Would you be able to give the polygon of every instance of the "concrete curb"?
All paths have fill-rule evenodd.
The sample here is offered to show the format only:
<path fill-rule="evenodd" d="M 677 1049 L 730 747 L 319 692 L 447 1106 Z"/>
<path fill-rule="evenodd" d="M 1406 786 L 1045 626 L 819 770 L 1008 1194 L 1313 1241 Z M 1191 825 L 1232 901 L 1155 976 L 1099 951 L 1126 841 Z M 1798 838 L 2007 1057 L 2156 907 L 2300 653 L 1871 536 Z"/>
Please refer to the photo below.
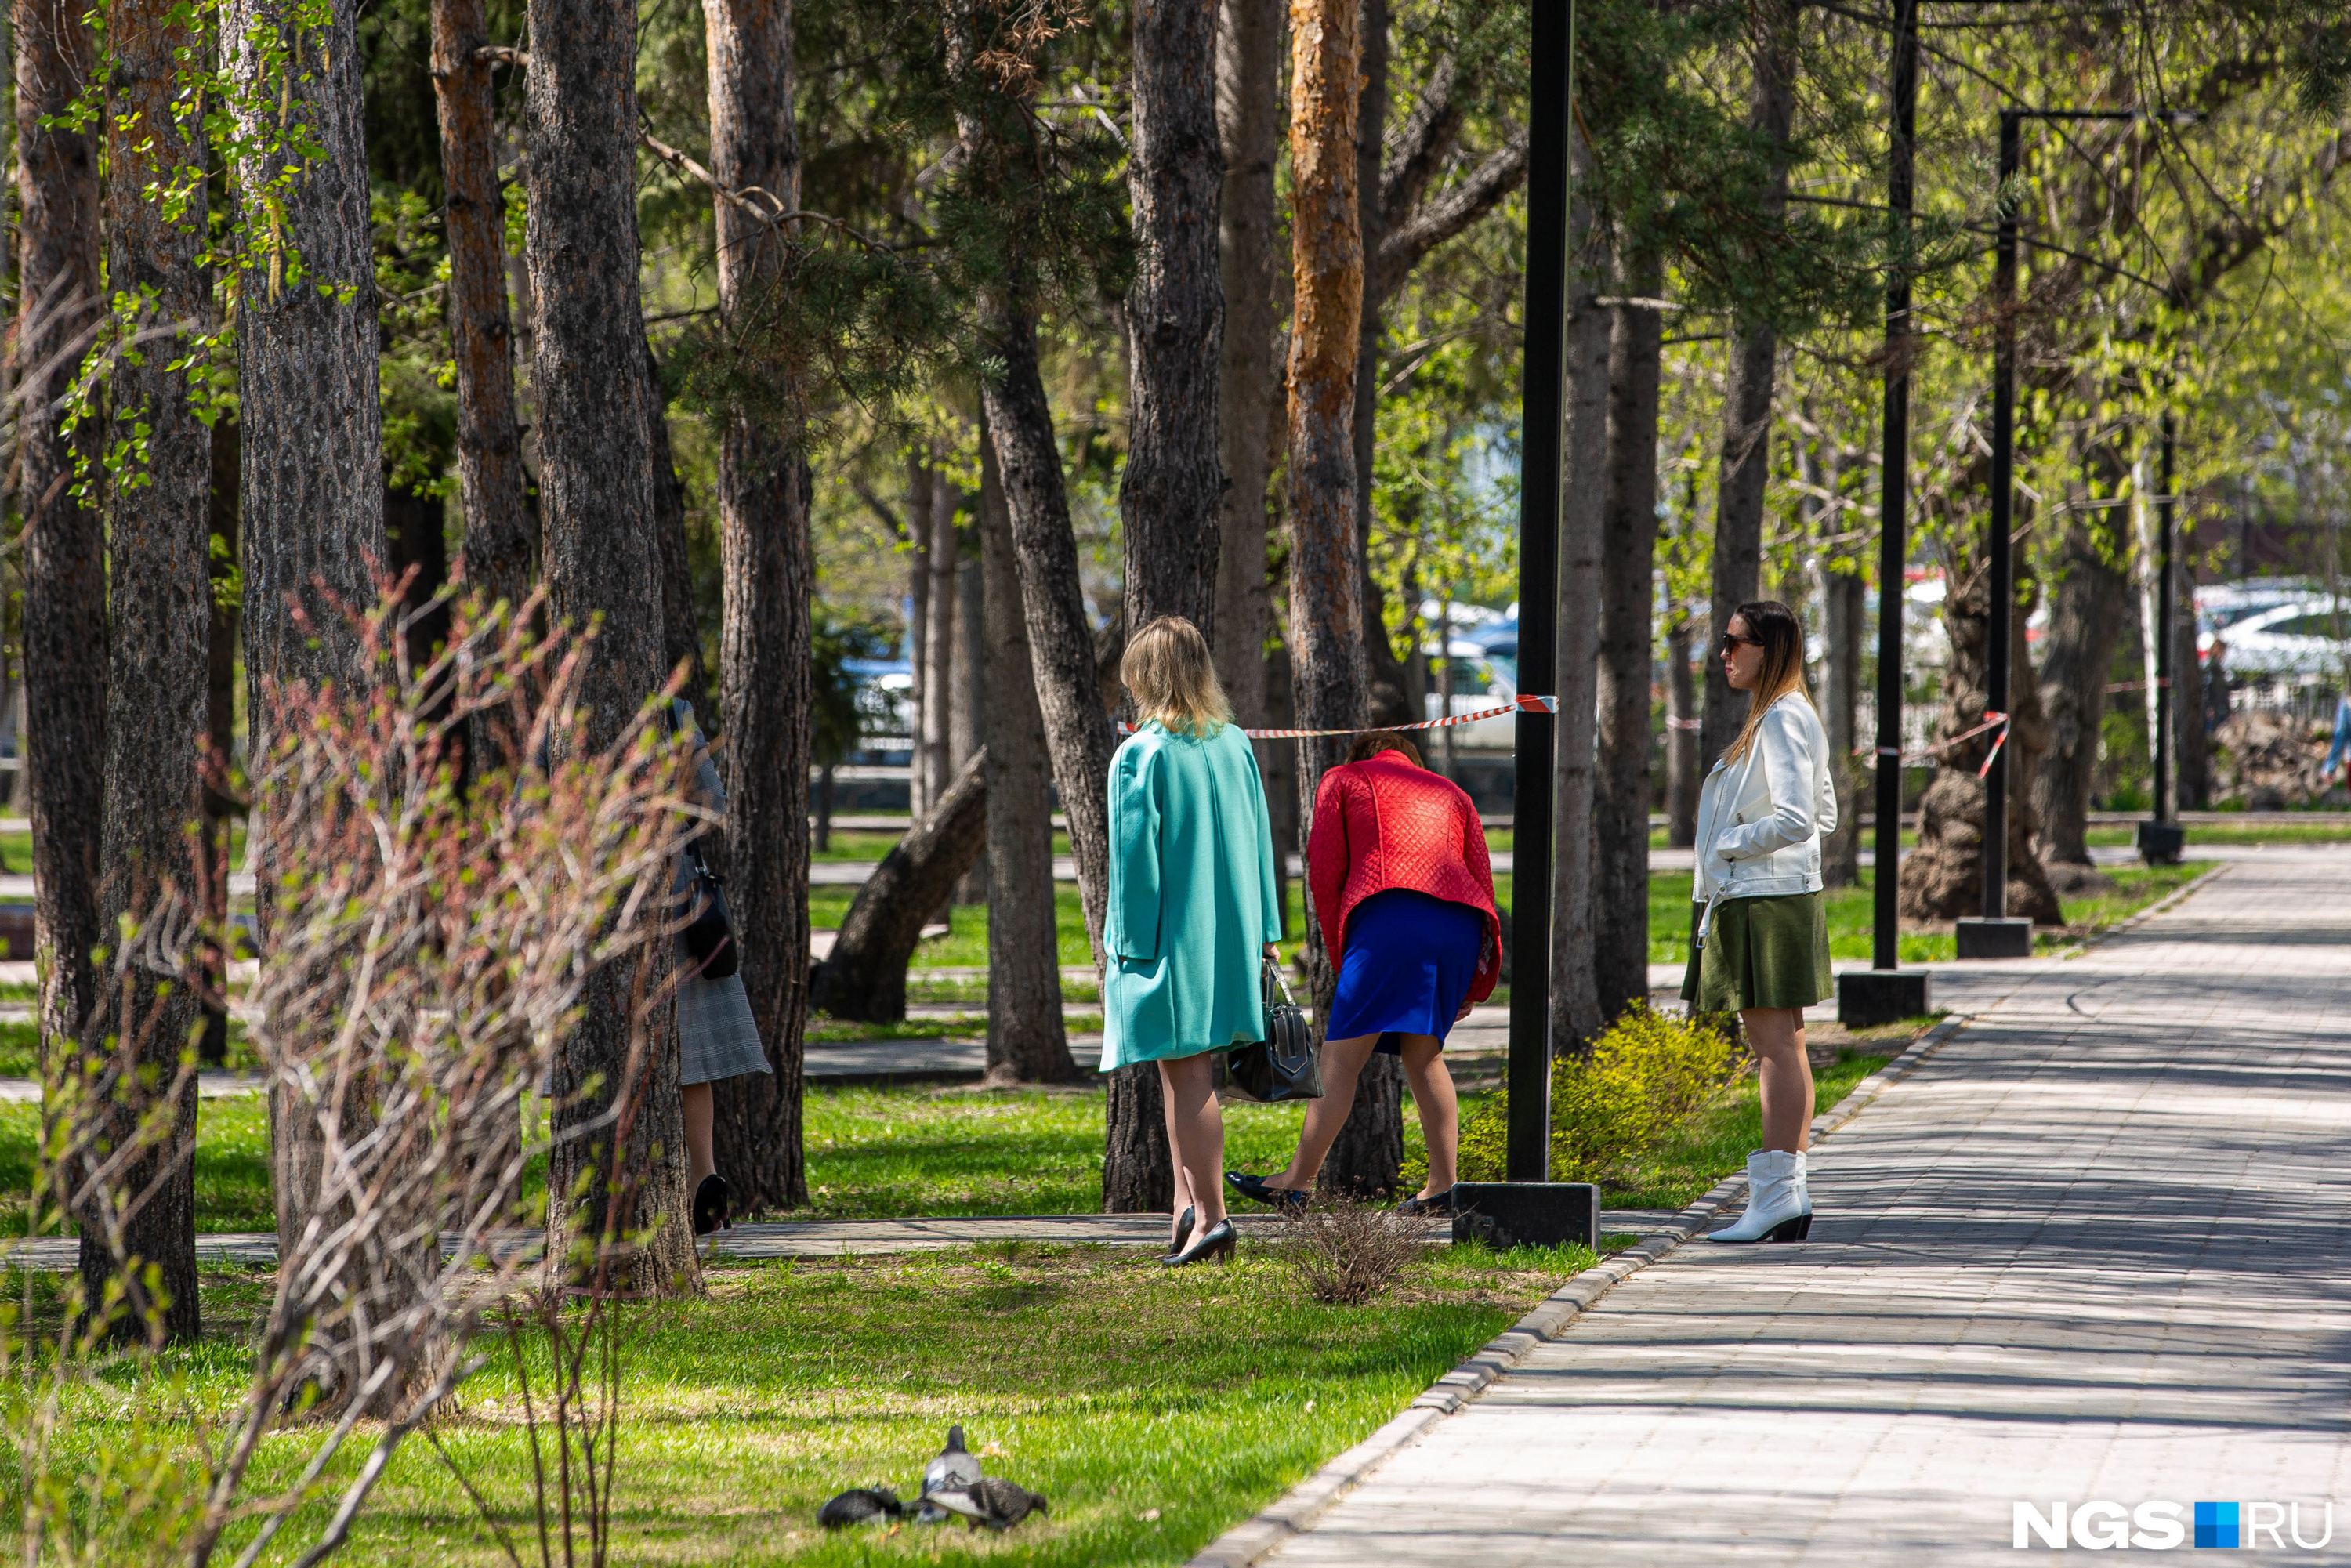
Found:
<path fill-rule="evenodd" d="M 1556 1339 L 1616 1284 L 1679 1247 L 1744 1191 L 1747 1179 L 1742 1172 L 1726 1178 L 1639 1243 L 1578 1274 L 1513 1325 L 1430 1385 L 1410 1406 L 1359 1444 L 1335 1457 L 1255 1516 L 1229 1529 L 1186 1562 L 1186 1568 L 1249 1568 L 1281 1543 L 1306 1531 L 1345 1493 L 1438 1421 L 1472 1402 L 1541 1344 Z M 1861 1081 L 1829 1111 L 1816 1114 L 1811 1129 L 1813 1141 L 1825 1137 L 1917 1068 L 1970 1021 L 1956 1016 L 1932 1028 L 1880 1070 Z"/>

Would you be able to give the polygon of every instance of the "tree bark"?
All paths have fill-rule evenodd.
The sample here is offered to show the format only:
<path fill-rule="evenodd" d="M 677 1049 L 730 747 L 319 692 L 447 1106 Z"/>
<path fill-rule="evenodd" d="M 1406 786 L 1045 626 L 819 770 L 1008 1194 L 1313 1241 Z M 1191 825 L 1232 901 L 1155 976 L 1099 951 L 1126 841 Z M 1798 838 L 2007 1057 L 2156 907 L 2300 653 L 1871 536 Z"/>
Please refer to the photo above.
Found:
<path fill-rule="evenodd" d="M 923 748 L 924 719 L 929 650 L 928 622 L 930 591 L 929 543 L 934 474 L 920 455 L 909 462 L 906 530 L 909 550 L 907 654 L 911 675 L 908 697 L 908 771 L 910 816 L 918 819 L 926 813 L 930 805 Z"/>
<path fill-rule="evenodd" d="M 614 0 L 530 0 L 527 256 L 539 289 L 532 380 L 538 412 L 544 565 L 554 618 L 579 627 L 600 622 L 581 694 L 590 716 L 583 744 L 599 749 L 613 742 L 662 683 L 664 646 L 653 517 L 633 167 L 635 10 Z M 656 1032 L 638 1082 L 623 1082 L 632 1050 L 631 975 L 614 964 L 590 977 L 580 1024 L 564 1043 L 554 1075 L 556 1148 L 550 1161 L 548 1260 L 559 1278 L 575 1244 L 652 1229 L 648 1245 L 632 1254 L 617 1282 L 639 1292 L 696 1291 L 700 1275 L 685 1218 L 683 1126 L 666 1008 L 647 1025 Z M 623 1148 L 615 1151 L 599 1124 L 627 1095 L 638 1101 Z M 730 733 L 729 758 L 741 756 L 742 737 Z M 607 1182 L 611 1171 L 624 1172 L 619 1190 Z"/>
<path fill-rule="evenodd" d="M 54 127 L 87 83 L 93 63 L 93 44 L 78 0 L 17 0 L 11 10 L 16 37 L 17 176 L 20 201 L 18 356 L 22 404 L 19 497 L 24 524 L 25 721 L 18 749 L 31 812 L 37 956 L 40 962 L 40 1040 L 44 1061 L 53 1042 L 77 1040 L 96 1003 L 98 981 L 89 954 L 98 942 L 108 672 L 104 528 L 99 509 L 68 495 L 78 454 L 95 461 L 103 433 L 94 421 L 68 433 L 53 404 L 71 383 L 81 339 L 99 316 L 99 216 L 94 139 L 89 131 Z"/>
<path fill-rule="evenodd" d="M 1692 672 L 1690 626 L 1686 611 L 1677 606 L 1672 611 L 1667 633 L 1667 662 L 1668 727 L 1666 744 L 1667 839 L 1668 846 L 1687 850 L 1694 845 L 1700 780 L 1698 760 L 1699 744 L 1697 684 Z"/>
<path fill-rule="evenodd" d="M 1558 698 L 1554 762 L 1552 986 L 1552 1045 L 1555 1055 L 1585 1051 L 1604 1023 L 1597 970 L 1596 709 L 1599 697 L 1600 616 L 1611 312 L 1597 302 L 1606 258 L 1592 255 L 1592 217 L 1586 204 L 1577 200 L 1571 211 L 1571 272 L 1566 337 L 1564 480 L 1559 563 L 1555 689 Z M 1578 137 L 1573 150 L 1578 186 L 1588 177 L 1590 152 Z M 1640 837 L 1646 857 L 1646 812 Z"/>
<path fill-rule="evenodd" d="M 1292 320 L 1287 412 L 1291 678 L 1297 726 L 1309 728 L 1358 728 L 1370 720 L 1362 543 L 1358 528 L 1354 414 L 1364 275 L 1357 183 L 1360 45 L 1357 7 L 1344 0 L 1298 0 L 1291 11 Z M 1398 1179 L 1400 1108 L 1396 1078 L 1384 1069 L 1363 1073 L 1353 1107 L 1323 1169 L 1324 1184 L 1342 1190 L 1388 1190 Z M 1322 772 L 1343 758 L 1346 741 L 1342 738 L 1301 740 L 1297 747 L 1298 841 L 1311 837 L 1314 798 Z M 1306 910 L 1306 965 L 1318 1032 L 1335 994 L 1335 956 L 1322 947 L 1319 920 Z"/>
<path fill-rule="evenodd" d="M 816 973 L 813 1004 L 836 1019 L 893 1023 L 905 1018 L 905 972 L 925 921 L 987 845 L 988 791 L 986 779 L 989 752 L 985 747 L 969 760 L 930 813 L 918 821 L 883 859 L 853 902 L 827 958 Z"/>
<path fill-rule="evenodd" d="M 741 972 L 772 1073 L 722 1081 L 716 1092 L 717 1151 L 730 1177 L 756 1207 L 792 1207 L 807 1200 L 802 1144 L 803 1046 L 809 998 L 808 782 L 811 754 L 811 601 L 816 570 L 810 528 L 812 486 L 805 461 L 792 449 L 796 435 L 737 416 L 727 418 L 719 454 L 719 523 L 725 606 L 721 647 L 730 908 L 745 956 Z M 714 177 L 730 191 L 759 187 L 790 210 L 798 207 L 801 162 L 793 123 L 790 0 L 705 0 Z M 781 282 L 788 259 L 780 233 L 724 201 L 715 205 L 721 313 L 737 330 Z"/>
<path fill-rule="evenodd" d="M 143 923 L 171 889 L 189 889 L 187 831 L 201 810 L 198 754 L 204 734 L 208 666 L 210 435 L 189 402 L 187 375 L 172 368 L 178 339 L 152 343 L 120 362 L 112 379 L 110 441 L 125 444 L 143 426 L 145 449 L 135 483 L 117 484 L 109 500 L 106 584 L 109 623 L 99 932 L 112 933 L 125 915 Z M 161 5 L 119 5 L 109 17 L 113 58 L 107 116 L 106 238 L 109 286 L 118 293 L 153 294 L 141 325 L 201 324 L 209 315 L 208 282 L 198 262 L 205 225 L 202 204 L 173 224 L 145 189 L 201 157 L 195 127 L 175 116 L 176 54 L 193 43 L 178 15 Z M 193 1155 L 195 1103 L 192 1082 L 174 1108 L 176 1137 L 132 1165 L 122 1184 L 132 1194 L 162 1176 L 153 1195 L 127 1218 L 120 1257 L 85 1218 L 79 1253 L 89 1303 L 119 1276 L 130 1314 L 116 1333 L 142 1338 L 150 1318 L 169 1339 L 194 1339 L 201 1328 L 194 1252 Z M 179 975 L 152 975 L 120 988 L 123 1012 L 106 1023 L 135 1046 L 141 1076 L 118 1084 L 109 1112 L 122 1136 L 155 1103 L 147 1070 L 169 1085 L 197 1010 L 194 991 Z M 162 1300 L 148 1288 L 143 1267 L 161 1270 Z"/>
<path fill-rule="evenodd" d="M 1610 1019 L 1648 994 L 1648 812 L 1651 795 L 1653 612 L 1656 535 L 1656 440 L 1662 331 L 1661 313 L 1642 307 L 1614 307 L 1608 369 L 1605 493 L 1599 589 L 1599 796 L 1593 815 L 1599 854 L 1595 869 L 1594 974 L 1601 1013 Z M 1655 279 L 1634 278 L 1627 291 L 1639 297 L 1654 293 Z"/>
<path fill-rule="evenodd" d="M 1415 722 L 1426 715 L 1413 710 L 1406 674 L 1389 638 L 1384 620 L 1384 595 L 1371 573 L 1370 549 L 1375 517 L 1373 502 L 1382 299 L 1372 261 L 1380 256 L 1384 231 L 1382 162 L 1389 96 L 1389 7 L 1386 0 L 1361 0 L 1362 67 L 1355 141 L 1359 241 L 1366 264 L 1366 284 L 1361 303 L 1352 422 L 1354 456 L 1354 505 L 1367 684 L 1373 723 L 1389 725 Z M 1396 1067 L 1384 1057 L 1376 1065 L 1384 1070 Z"/>
<path fill-rule="evenodd" d="M 1218 516 L 1225 486 L 1218 450 L 1218 363 L 1223 327 L 1223 298 L 1218 253 L 1218 204 L 1224 165 L 1217 117 L 1217 0 L 1139 0 L 1134 11 L 1132 150 L 1128 175 L 1138 267 L 1125 304 L 1130 350 L 1129 452 L 1119 491 L 1125 541 L 1125 607 L 1130 630 L 1165 614 L 1187 618 L 1215 645 L 1218 557 Z"/>
<path fill-rule="evenodd" d="M 2104 529 L 2078 511 L 2068 519 L 2061 548 L 2061 565 L 2045 637 L 2039 686 L 2041 704 L 2048 721 L 2050 743 L 2030 781 L 2046 860 L 2082 866 L 2093 864 L 2086 842 L 2086 816 L 2095 780 L 2108 681 L 2131 588 L 2126 567 L 2108 559 L 2113 550 L 2100 542 L 2102 532 L 2119 543 L 2127 531 Z M 2016 679 L 2029 683 L 2033 677 L 2030 664 L 2017 666 Z"/>
<path fill-rule="evenodd" d="M 514 385 L 514 345 L 504 256 L 505 204 L 497 182 L 492 65 L 477 52 L 489 43 L 484 0 L 433 0 L 432 63 L 441 135 L 442 167 L 447 192 L 444 223 L 450 259 L 449 311 L 457 396 L 457 466 L 465 526 L 464 576 L 489 600 L 520 603 L 533 580 L 534 528 L 528 507 Z"/>
<path fill-rule="evenodd" d="M 1740 319 L 1734 322 L 1732 356 L 1723 413 L 1708 643 L 1718 640 L 1740 603 L 1755 600 L 1760 591 L 1761 525 L 1769 464 L 1770 430 L 1778 345 L 1777 334 L 1767 321 Z M 1754 43 L 1750 51 L 1750 129 L 1768 144 L 1772 158 L 1761 203 L 1766 219 L 1774 221 L 1784 212 L 1794 99 L 1797 0 L 1758 0 Z M 1728 685 L 1718 648 L 1708 647 L 1699 768 L 1708 769 L 1735 738 L 1750 704 Z"/>
<path fill-rule="evenodd" d="M 957 600 L 956 580 L 958 544 L 955 520 L 961 495 L 944 471 L 935 471 L 925 564 L 928 572 L 920 737 L 917 755 L 925 781 L 924 797 L 926 811 L 942 798 L 952 780 L 951 732 L 956 660 Z"/>
<path fill-rule="evenodd" d="M 1270 459 L 1267 434 L 1273 422 L 1281 371 L 1275 344 L 1275 176 L 1280 108 L 1281 0 L 1222 0 L 1217 46 L 1217 112 L 1225 168 L 1217 211 L 1223 318 L 1217 372 L 1218 463 L 1228 481 L 1221 498 L 1214 651 L 1219 677 L 1238 719 L 1247 727 L 1261 724 L 1265 709 L 1266 550 Z"/>
<path fill-rule="evenodd" d="M 231 758 L 234 739 L 235 661 L 241 625 L 232 584 L 239 555 L 238 517 L 240 474 L 238 426 L 233 418 L 217 417 L 210 433 L 209 549 L 206 711 L 207 750 L 225 766 Z M 205 887 L 207 919 L 224 924 L 230 914 L 227 858 L 237 804 L 207 781 L 202 791 L 201 851 L 213 873 Z M 229 1016 L 225 1005 L 228 956 L 215 948 L 207 951 L 204 1029 L 198 1054 L 205 1066 L 219 1067 L 226 1061 Z"/>
<path fill-rule="evenodd" d="M 950 734 L 950 760 L 956 770 L 987 741 L 987 705 L 986 691 L 986 606 L 983 560 L 973 559 L 960 561 L 956 573 L 957 630 Z M 964 905 L 986 904 L 990 901 L 990 862 L 985 857 L 956 885 L 952 895 L 953 904 Z M 975 508 L 974 535 L 977 543 L 978 524 Z"/>

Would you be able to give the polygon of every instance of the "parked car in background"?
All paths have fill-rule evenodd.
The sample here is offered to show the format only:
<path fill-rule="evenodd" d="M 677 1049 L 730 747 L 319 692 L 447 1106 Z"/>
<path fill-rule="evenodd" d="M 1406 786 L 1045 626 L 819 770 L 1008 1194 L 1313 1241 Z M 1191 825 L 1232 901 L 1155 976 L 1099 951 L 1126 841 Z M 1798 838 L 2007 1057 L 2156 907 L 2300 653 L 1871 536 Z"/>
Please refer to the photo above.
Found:
<path fill-rule="evenodd" d="M 1509 700 L 1516 695 L 1515 672 L 1507 656 L 1491 652 L 1488 646 L 1468 636 L 1454 638 L 1447 651 L 1452 668 L 1453 695 L 1449 712 L 1433 674 L 1425 716 L 1430 720 L 1475 713 Z M 1515 713 L 1511 712 L 1477 720 L 1454 729 L 1454 745 L 1464 749 L 1511 749 L 1516 740 Z M 1434 750 L 1443 743 L 1437 734 L 1425 735 L 1425 750 Z M 1515 622 L 1510 622 L 1510 649 L 1515 653 Z"/>
<path fill-rule="evenodd" d="M 2233 677 L 2294 675 L 2319 676 L 2341 674 L 2346 658 L 2346 632 L 2351 632 L 2351 603 L 2335 607 L 2322 598 L 2281 603 L 2254 611 L 2199 635 L 2199 648 L 2208 654 L 2216 634 L 2227 645 L 2226 665 Z"/>

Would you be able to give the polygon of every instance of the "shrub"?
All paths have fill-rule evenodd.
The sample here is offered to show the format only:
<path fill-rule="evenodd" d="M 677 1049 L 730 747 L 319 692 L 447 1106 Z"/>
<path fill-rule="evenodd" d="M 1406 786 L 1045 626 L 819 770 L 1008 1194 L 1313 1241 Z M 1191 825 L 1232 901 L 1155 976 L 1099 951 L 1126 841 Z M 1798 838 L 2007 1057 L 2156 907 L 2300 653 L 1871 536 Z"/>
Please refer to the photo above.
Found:
<path fill-rule="evenodd" d="M 1735 1040 L 1706 1019 L 1660 1014 L 1642 1001 L 1623 1013 L 1597 1040 L 1588 1056 L 1555 1062 L 1552 1081 L 1552 1166 L 1553 1180 L 1600 1181 L 1614 1176 L 1697 1109 L 1734 1073 L 1742 1054 Z M 1462 1123 L 1458 1175 L 1465 1181 L 1505 1180 L 1508 1132 L 1507 1092 L 1495 1094 Z"/>
<path fill-rule="evenodd" d="M 1283 1212 L 1284 1237 L 1280 1254 L 1299 1275 L 1309 1294 L 1318 1301 L 1339 1305 L 1363 1305 L 1383 1295 L 1405 1270 L 1421 1258 L 1432 1228 L 1429 1222 L 1343 1197 Z"/>

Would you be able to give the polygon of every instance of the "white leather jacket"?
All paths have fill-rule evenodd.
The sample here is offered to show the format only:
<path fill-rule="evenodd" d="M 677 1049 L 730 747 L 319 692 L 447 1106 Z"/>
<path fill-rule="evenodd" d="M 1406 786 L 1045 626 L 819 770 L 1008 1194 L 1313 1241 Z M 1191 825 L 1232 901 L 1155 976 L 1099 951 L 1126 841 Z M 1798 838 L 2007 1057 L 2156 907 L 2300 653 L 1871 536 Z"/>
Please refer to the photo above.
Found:
<path fill-rule="evenodd" d="M 1698 859 L 1693 897 L 1702 904 L 1724 898 L 1800 894 L 1822 890 L 1822 836 L 1837 828 L 1837 803 L 1824 729 L 1812 704 L 1800 693 L 1792 691 L 1771 705 L 1757 724 L 1754 742 L 1740 759 L 1718 762 L 1702 787 L 1697 821 Z"/>

